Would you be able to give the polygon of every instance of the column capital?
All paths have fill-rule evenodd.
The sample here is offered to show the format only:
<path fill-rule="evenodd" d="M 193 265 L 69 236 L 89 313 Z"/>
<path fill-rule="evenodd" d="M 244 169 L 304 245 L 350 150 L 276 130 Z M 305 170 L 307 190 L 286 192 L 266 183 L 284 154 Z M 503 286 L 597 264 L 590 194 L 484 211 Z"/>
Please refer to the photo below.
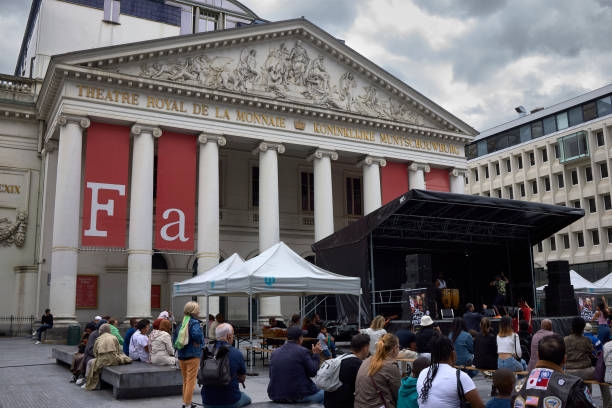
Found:
<path fill-rule="evenodd" d="M 206 133 L 200 133 L 198 136 L 198 143 L 203 144 L 205 144 L 209 142 L 215 142 L 220 146 L 225 146 L 227 142 L 226 138 L 224 137 L 225 136 Z"/>
<path fill-rule="evenodd" d="M 151 133 L 155 138 L 159 138 L 162 134 L 162 130 L 158 127 L 153 125 L 149 125 L 137 123 L 133 125 L 131 129 L 131 133 L 135 135 L 139 135 L 143 133 L 143 132 L 147 133 Z"/>
<path fill-rule="evenodd" d="M 259 143 L 258 147 L 253 150 L 251 154 L 258 154 L 261 152 L 265 152 L 270 149 L 271 150 L 276 150 L 279 154 L 283 154 L 286 150 L 284 145 L 279 143 L 270 142 L 262 141 L 264 142 Z"/>
<path fill-rule="evenodd" d="M 453 168 L 451 171 L 451 175 L 455 177 L 464 176 L 467 174 L 468 170 L 469 169 L 459 168 Z"/>
<path fill-rule="evenodd" d="M 58 145 L 57 141 L 53 140 L 48 140 L 44 145 L 41 153 L 43 156 L 49 153 L 51 153 L 57 150 L 58 146 Z"/>
<path fill-rule="evenodd" d="M 377 165 L 381 167 L 385 167 L 387 163 L 385 158 L 381 157 L 372 156 L 368 155 L 369 156 L 365 156 L 362 160 L 357 163 L 357 167 L 363 167 L 371 165 Z"/>
<path fill-rule="evenodd" d="M 320 159 L 326 156 L 330 157 L 330 159 L 334 161 L 338 159 L 338 154 L 336 151 L 327 149 L 323 149 L 319 148 L 320 149 L 316 149 L 312 154 L 310 154 L 307 158 L 308 161 L 312 161 L 315 159 Z"/>
<path fill-rule="evenodd" d="M 85 129 L 89 127 L 91 123 L 89 118 L 85 116 L 73 115 L 67 114 L 63 114 L 59 116 L 58 123 L 61 127 L 66 125 L 70 122 L 76 123 L 81 126 L 84 130 Z"/>
<path fill-rule="evenodd" d="M 409 170 L 414 171 L 422 170 L 425 172 L 430 172 L 430 167 L 428 164 L 424 163 L 417 162 L 413 162 L 408 166 Z"/>

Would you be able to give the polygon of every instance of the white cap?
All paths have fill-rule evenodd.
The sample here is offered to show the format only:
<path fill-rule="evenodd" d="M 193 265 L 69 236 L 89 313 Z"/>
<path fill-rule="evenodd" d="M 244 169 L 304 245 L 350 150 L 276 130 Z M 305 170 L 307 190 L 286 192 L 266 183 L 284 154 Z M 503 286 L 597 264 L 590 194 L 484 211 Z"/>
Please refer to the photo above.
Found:
<path fill-rule="evenodd" d="M 102 320 L 102 317 L 100 316 L 95 316 L 94 319 L 94 321 L 97 321 Z"/>
<path fill-rule="evenodd" d="M 427 315 L 426 315 L 421 318 L 421 322 L 420 325 L 423 326 L 423 327 L 432 325 L 434 323 L 431 317 Z"/>

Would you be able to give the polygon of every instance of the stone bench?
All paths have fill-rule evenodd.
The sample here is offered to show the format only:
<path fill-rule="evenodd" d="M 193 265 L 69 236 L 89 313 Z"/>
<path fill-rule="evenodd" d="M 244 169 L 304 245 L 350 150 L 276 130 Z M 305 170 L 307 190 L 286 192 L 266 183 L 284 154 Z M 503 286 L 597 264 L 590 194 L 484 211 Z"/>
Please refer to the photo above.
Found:
<path fill-rule="evenodd" d="M 182 378 L 180 370 L 173 367 L 152 365 L 140 362 L 134 362 L 130 364 L 116 366 L 104 367 L 101 374 L 101 381 L 112 386 L 113 390 L 113 396 L 118 399 L 153 397 L 157 396 L 178 395 L 182 394 Z M 73 355 L 76 350 L 74 346 L 57 346 L 52 348 L 52 356 L 59 363 L 71 364 Z"/>

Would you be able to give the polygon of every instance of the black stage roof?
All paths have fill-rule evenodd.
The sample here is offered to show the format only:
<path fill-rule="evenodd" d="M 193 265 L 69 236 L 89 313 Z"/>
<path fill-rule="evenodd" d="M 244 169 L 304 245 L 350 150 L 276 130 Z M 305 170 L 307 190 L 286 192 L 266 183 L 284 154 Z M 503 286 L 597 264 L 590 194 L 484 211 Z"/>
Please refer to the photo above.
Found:
<path fill-rule="evenodd" d="M 584 210 L 554 205 L 470 195 L 420 190 L 413 189 L 366 216 L 312 245 L 313 251 L 317 252 L 352 244 L 367 238 L 371 232 L 374 239 L 441 241 L 481 245 L 511 245 L 518 241 L 523 244 L 529 242 L 534 245 L 584 216 Z"/>

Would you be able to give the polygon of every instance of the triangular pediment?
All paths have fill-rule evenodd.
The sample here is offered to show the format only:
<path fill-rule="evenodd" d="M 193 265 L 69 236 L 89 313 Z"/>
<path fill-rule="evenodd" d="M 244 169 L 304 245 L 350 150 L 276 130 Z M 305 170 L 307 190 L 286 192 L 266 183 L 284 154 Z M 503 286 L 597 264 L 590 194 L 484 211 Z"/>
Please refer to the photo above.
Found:
<path fill-rule="evenodd" d="M 199 88 L 232 93 L 311 106 L 404 124 L 471 135 L 477 132 L 442 108 L 306 20 L 300 19 L 221 31 L 124 45 L 60 56 L 59 62 L 94 68 L 145 79 L 191 86 Z"/>

